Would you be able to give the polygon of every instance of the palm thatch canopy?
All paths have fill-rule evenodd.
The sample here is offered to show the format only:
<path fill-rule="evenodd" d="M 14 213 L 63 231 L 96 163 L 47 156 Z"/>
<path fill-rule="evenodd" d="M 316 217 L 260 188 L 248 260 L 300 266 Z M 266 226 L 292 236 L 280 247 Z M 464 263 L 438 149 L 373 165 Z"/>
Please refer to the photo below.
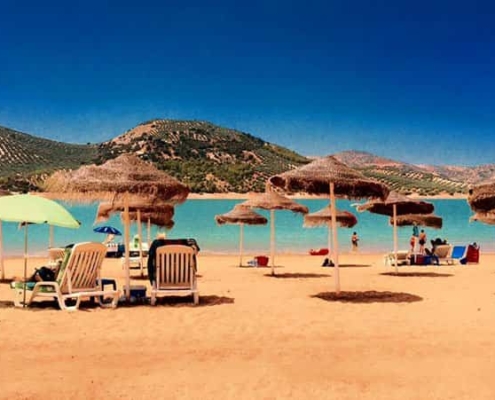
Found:
<path fill-rule="evenodd" d="M 140 211 L 141 221 L 145 221 L 149 220 L 151 224 L 170 229 L 174 226 L 173 215 L 174 217 L 174 207 L 169 204 L 159 204 L 153 205 L 146 202 L 133 202 L 129 207 L 129 221 L 138 221 L 137 213 L 138 209 Z M 100 222 L 108 220 L 112 214 L 124 211 L 124 205 L 121 203 L 107 203 L 101 203 L 98 208 L 95 222 Z M 123 218 L 123 213 L 120 217 Z"/>
<path fill-rule="evenodd" d="M 281 188 L 288 192 L 305 192 L 311 194 L 329 194 L 329 184 L 334 182 L 334 192 L 337 197 L 360 199 L 358 198 L 378 198 L 385 199 L 389 192 L 388 187 L 380 182 L 367 178 L 359 172 L 352 169 L 336 159 L 334 156 L 327 156 L 318 159 L 304 166 L 270 177 L 268 181 L 271 185 Z"/>
<path fill-rule="evenodd" d="M 366 211 L 377 214 L 389 216 L 393 216 L 393 206 L 396 206 L 397 215 L 410 214 L 431 214 L 434 210 L 434 205 L 427 202 L 411 199 L 394 191 L 392 191 L 385 200 L 373 200 L 356 207 L 359 212 Z"/>
<path fill-rule="evenodd" d="M 0 189 L 0 196 L 4 196 L 11 195 L 11 194 L 8 190 Z"/>
<path fill-rule="evenodd" d="M 495 181 L 490 181 L 483 183 L 479 184 L 470 188 L 468 192 L 467 202 L 473 211 L 478 212 L 484 213 L 489 212 L 495 209 Z"/>
<path fill-rule="evenodd" d="M 478 212 L 471 216 L 469 220 L 470 222 L 475 221 L 476 221 L 491 225 L 495 225 L 495 211 L 493 212 L 488 212 L 486 213 Z"/>
<path fill-rule="evenodd" d="M 250 208 L 242 205 L 238 204 L 230 211 L 224 214 L 218 215 L 215 216 L 215 220 L 219 225 L 228 224 L 238 224 L 242 223 L 252 225 L 266 225 L 268 221 L 265 217 L 257 213 Z"/>
<path fill-rule="evenodd" d="M 431 214 L 405 214 L 396 217 L 396 222 L 397 226 L 408 226 L 415 225 L 433 228 L 438 229 L 442 229 L 443 219 L 437 215 Z M 390 224 L 393 225 L 393 217 L 391 217 L 389 221 Z"/>
<path fill-rule="evenodd" d="M 166 230 L 172 229 L 175 223 L 172 219 L 173 213 L 171 217 L 169 214 L 165 213 L 156 210 L 154 211 L 140 212 L 140 220 L 144 222 L 148 220 L 150 224 L 158 226 L 158 227 L 168 229 Z M 132 223 L 138 221 L 138 211 L 129 211 L 129 219 Z M 121 220 L 125 222 L 125 215 L 122 211 L 121 216 Z"/>
<path fill-rule="evenodd" d="M 308 207 L 300 204 L 278 193 L 273 190 L 269 190 L 263 193 L 251 195 L 248 199 L 240 205 L 246 207 L 258 208 L 268 210 L 289 210 L 296 213 L 300 213 L 305 214 L 309 212 Z"/>
<path fill-rule="evenodd" d="M 82 201 L 90 202 L 99 200 L 120 201 L 126 194 L 130 202 L 143 199 L 151 201 L 168 202 L 176 204 L 185 201 L 189 193 L 189 188 L 167 174 L 157 169 L 150 163 L 143 161 L 133 154 L 123 154 L 118 157 L 99 166 L 95 165 L 84 166 L 74 171 L 58 171 L 51 175 L 44 183 L 45 197 L 55 198 L 63 200 Z"/>
<path fill-rule="evenodd" d="M 304 216 L 304 227 L 312 227 L 328 225 L 328 224 L 332 219 L 330 206 L 327 206 L 322 209 L 313 213 L 308 214 Z M 357 224 L 357 219 L 355 215 L 347 211 L 336 210 L 336 220 L 340 227 L 344 227 L 351 228 Z"/>

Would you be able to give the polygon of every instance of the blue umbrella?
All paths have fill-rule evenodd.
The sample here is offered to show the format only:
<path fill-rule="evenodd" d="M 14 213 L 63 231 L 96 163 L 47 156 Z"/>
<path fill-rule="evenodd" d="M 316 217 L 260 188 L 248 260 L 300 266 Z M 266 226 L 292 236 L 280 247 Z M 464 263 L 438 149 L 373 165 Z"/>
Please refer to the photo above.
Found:
<path fill-rule="evenodd" d="M 109 234 L 118 235 L 122 235 L 122 233 L 117 229 L 111 226 L 101 226 L 93 229 L 94 232 Z"/>

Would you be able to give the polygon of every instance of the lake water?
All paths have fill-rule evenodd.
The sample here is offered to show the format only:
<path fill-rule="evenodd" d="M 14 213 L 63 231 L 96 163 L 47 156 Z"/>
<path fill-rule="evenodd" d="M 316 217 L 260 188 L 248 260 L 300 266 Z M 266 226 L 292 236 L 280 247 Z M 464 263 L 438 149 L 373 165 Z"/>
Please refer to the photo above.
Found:
<path fill-rule="evenodd" d="M 214 218 L 218 214 L 226 213 L 243 200 L 196 200 L 192 199 L 176 207 L 174 228 L 167 233 L 168 238 L 193 237 L 200 245 L 202 253 L 237 253 L 239 248 L 239 225 L 217 225 Z M 429 228 L 425 228 L 429 240 L 438 237 L 445 238 L 452 244 L 468 244 L 476 241 L 480 245 L 483 252 L 495 252 L 495 227 L 476 222 L 468 222 L 472 212 L 465 200 L 431 200 L 435 207 L 435 213 L 443 218 L 443 228 L 439 230 Z M 392 227 L 388 223 L 389 217 L 358 211 L 351 205 L 357 201 L 337 200 L 338 209 L 351 211 L 358 217 L 358 224 L 350 229 L 338 228 L 339 248 L 341 252 L 349 252 L 351 247 L 350 238 L 354 230 L 360 237 L 359 247 L 361 252 L 384 252 L 393 249 Z M 289 211 L 275 211 L 276 245 L 277 253 L 307 253 L 310 248 L 327 247 L 327 227 L 303 228 L 303 216 Z M 97 204 L 72 205 L 63 203 L 82 224 L 77 230 L 54 227 L 54 246 L 63 246 L 69 243 L 85 241 L 104 241 L 105 235 L 93 232 Z M 270 235 L 270 223 L 264 226 L 244 226 L 244 248 L 246 253 L 269 253 Z M 18 256 L 23 254 L 24 233 L 15 223 L 3 222 L 3 243 L 5 256 Z M 49 239 L 49 227 L 45 225 L 29 225 L 29 255 L 46 255 Z M 398 228 L 400 249 L 407 249 L 412 230 L 411 226 Z M 323 199 L 304 199 L 297 202 L 308 206 L 311 212 L 317 211 L 329 202 Z M 123 226 L 119 215 L 115 215 L 106 223 L 97 225 L 112 225 L 123 231 Z M 131 235 L 137 234 L 137 223 L 131 226 Z M 263 210 L 255 210 L 269 218 L 271 212 Z M 146 241 L 146 224 L 142 224 L 143 236 Z M 152 239 L 159 229 L 152 226 Z"/>

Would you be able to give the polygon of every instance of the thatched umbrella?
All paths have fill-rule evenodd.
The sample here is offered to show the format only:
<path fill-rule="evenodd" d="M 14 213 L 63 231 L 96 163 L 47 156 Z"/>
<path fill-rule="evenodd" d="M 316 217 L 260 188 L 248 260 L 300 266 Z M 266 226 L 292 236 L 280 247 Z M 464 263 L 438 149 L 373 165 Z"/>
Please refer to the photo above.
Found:
<path fill-rule="evenodd" d="M 491 180 L 473 186 L 469 188 L 468 193 L 467 201 L 472 210 L 476 212 L 488 213 L 495 210 L 495 181 Z"/>
<path fill-rule="evenodd" d="M 320 210 L 312 213 L 306 214 L 304 217 L 304 227 L 313 227 L 326 225 L 332 220 L 331 206 L 326 206 Z M 348 211 L 336 210 L 336 217 L 339 227 L 351 228 L 357 224 L 357 219 L 355 215 Z"/>
<path fill-rule="evenodd" d="M 304 215 L 304 221 L 303 226 L 307 227 L 328 226 L 328 248 L 330 252 L 331 246 L 331 229 L 332 213 L 330 205 L 328 205 L 318 211 Z M 337 210 L 336 213 L 336 217 L 339 227 L 344 227 L 351 228 L 357 224 L 357 219 L 355 215 L 347 211 Z"/>
<path fill-rule="evenodd" d="M 432 213 L 434 209 L 434 204 L 418 200 L 411 199 L 406 196 L 393 191 L 392 191 L 384 201 L 374 200 L 357 206 L 357 211 L 368 211 L 375 214 L 385 215 L 392 217 L 393 225 L 394 254 L 395 260 L 395 271 L 398 272 L 397 254 L 398 250 L 397 223 L 396 225 L 397 216 L 408 214 L 427 214 Z"/>
<path fill-rule="evenodd" d="M 269 210 L 270 210 L 270 220 L 271 240 L 270 240 L 272 275 L 275 274 L 275 218 L 274 210 L 288 210 L 297 213 L 305 214 L 309 211 L 307 207 L 296 202 L 278 193 L 269 187 L 267 187 L 266 192 L 252 195 L 240 205 L 244 206 Z"/>
<path fill-rule="evenodd" d="M 478 212 L 471 216 L 469 220 L 471 222 L 476 221 L 491 225 L 495 225 L 495 210 L 491 211 L 493 212 L 488 212 L 482 213 L 484 212 Z"/>
<path fill-rule="evenodd" d="M 240 268 L 242 265 L 243 247 L 243 232 L 244 224 L 253 225 L 267 225 L 267 219 L 263 216 L 257 213 L 248 207 L 244 206 L 238 203 L 232 210 L 224 214 L 218 215 L 215 216 L 215 220 L 219 225 L 228 224 L 240 224 L 239 252 L 240 258 L 239 264 Z"/>
<path fill-rule="evenodd" d="M 434 214 L 406 214 L 397 216 L 395 222 L 398 227 L 406 226 L 410 226 L 414 225 L 428 227 L 436 229 L 441 229 L 443 224 L 443 218 Z M 390 217 L 389 222 L 393 226 L 393 217 Z"/>
<path fill-rule="evenodd" d="M 340 292 L 340 281 L 338 255 L 338 245 L 336 223 L 337 223 L 336 212 L 335 197 L 351 198 L 355 199 L 368 198 L 380 198 L 385 199 L 389 192 L 388 187 L 380 182 L 367 178 L 357 171 L 350 168 L 332 156 L 327 156 L 318 159 L 306 165 L 269 178 L 269 183 L 290 192 L 305 192 L 311 194 L 329 194 L 332 213 L 332 217 L 333 255 L 335 267 L 334 273 L 336 293 Z"/>
<path fill-rule="evenodd" d="M 123 203 L 124 211 L 128 217 L 128 206 L 131 201 L 147 201 L 152 204 L 167 202 L 171 204 L 177 204 L 185 201 L 189 193 L 189 188 L 167 174 L 157 169 L 150 163 L 143 161 L 133 154 L 123 154 L 118 157 L 99 166 L 95 165 L 84 166 L 74 171 L 59 171 L 50 176 L 45 182 L 44 187 L 46 196 L 63 200 L 88 202 L 105 200 L 115 203 Z M 129 260 L 129 218 L 126 218 L 124 233 L 125 249 L 126 283 L 127 288 L 130 288 Z M 130 290 L 127 290 L 127 297 L 130 298 Z"/>
<path fill-rule="evenodd" d="M 150 244 L 150 240 L 151 236 L 150 229 L 151 224 L 167 229 L 171 229 L 174 225 L 173 217 L 174 215 L 174 209 L 173 205 L 164 203 L 151 204 L 147 201 L 129 203 L 128 210 L 129 222 L 137 222 L 138 231 L 139 247 L 140 267 L 141 277 L 144 273 L 142 241 L 141 220 L 147 220 L 148 224 L 148 247 Z M 98 206 L 95 222 L 107 221 L 113 213 L 120 212 L 122 221 L 125 225 L 126 217 L 123 203 L 115 203 L 103 202 Z"/>

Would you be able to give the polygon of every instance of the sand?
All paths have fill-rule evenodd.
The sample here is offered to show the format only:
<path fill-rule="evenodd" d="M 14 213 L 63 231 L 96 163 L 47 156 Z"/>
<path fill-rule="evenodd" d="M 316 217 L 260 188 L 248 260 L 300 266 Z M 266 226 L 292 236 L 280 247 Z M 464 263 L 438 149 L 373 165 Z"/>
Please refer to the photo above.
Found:
<path fill-rule="evenodd" d="M 480 265 L 401 268 L 399 277 L 389 273 L 394 269 L 383 266 L 381 254 L 343 254 L 341 258 L 341 285 L 347 302 L 324 300 L 314 295 L 330 296 L 334 287 L 333 268 L 320 268 L 322 257 L 291 255 L 277 257 L 276 277 L 271 277 L 267 268 L 238 268 L 236 256 L 199 256 L 200 306 L 193 306 L 189 299 L 161 301 L 155 308 L 148 305 L 103 310 L 85 303 L 79 312 L 63 312 L 50 305 L 26 310 L 11 308 L 12 295 L 6 283 L 0 284 L 0 362 L 0 399 L 237 399 L 495 399 L 495 347 L 492 342 L 495 331 L 495 255 L 482 255 Z M 103 275 L 123 278 L 122 269 L 118 260 L 105 259 Z M 7 276 L 22 274 L 22 260 L 7 260 Z M 138 284 L 147 284 L 146 280 L 134 280 Z M 32 266 L 44 260 L 33 260 Z"/>

